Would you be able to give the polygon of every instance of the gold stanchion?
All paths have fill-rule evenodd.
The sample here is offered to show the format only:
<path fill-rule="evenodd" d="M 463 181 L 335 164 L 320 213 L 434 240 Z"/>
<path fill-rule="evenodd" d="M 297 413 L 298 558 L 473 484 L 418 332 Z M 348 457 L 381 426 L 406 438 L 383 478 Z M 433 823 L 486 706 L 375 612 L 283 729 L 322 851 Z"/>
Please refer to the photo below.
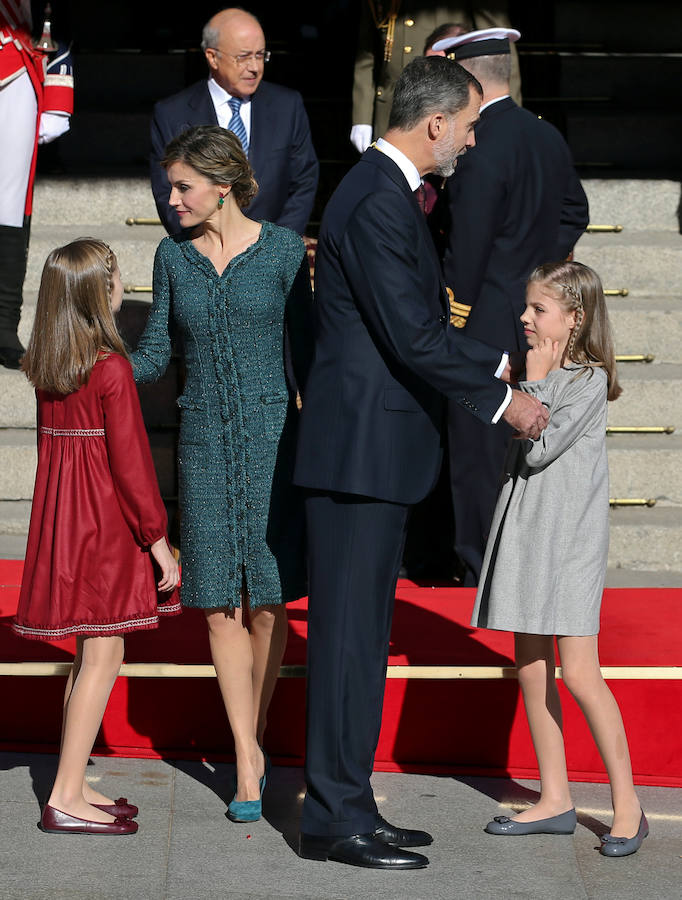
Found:
<path fill-rule="evenodd" d="M 607 225 L 589 224 L 586 228 L 586 233 L 619 233 L 623 231 L 623 226 L 619 224 L 613 225 Z"/>
<path fill-rule="evenodd" d="M 157 218 L 135 217 L 129 217 L 125 219 L 125 224 L 130 226 L 139 225 L 150 225 L 154 226 L 157 225 L 161 226 L 161 220 Z"/>
<path fill-rule="evenodd" d="M 651 354 L 635 354 L 633 355 L 616 355 L 615 358 L 616 362 L 642 362 L 649 363 L 655 360 L 655 356 Z"/>
<path fill-rule="evenodd" d="M 642 506 L 651 507 L 655 506 L 657 501 L 653 498 L 610 498 L 609 503 L 611 507 L 638 507 Z"/>
<path fill-rule="evenodd" d="M 607 435 L 612 434 L 671 434 L 675 432 L 675 426 L 607 426 L 606 431 Z"/>
<path fill-rule="evenodd" d="M 604 296 L 624 296 L 622 297 L 628 296 L 629 292 L 628 288 L 623 288 L 619 289 L 604 289 Z"/>
<path fill-rule="evenodd" d="M 141 285 L 126 284 L 124 287 L 124 293 L 128 294 L 131 293 L 150 293 L 154 290 L 151 285 Z"/>

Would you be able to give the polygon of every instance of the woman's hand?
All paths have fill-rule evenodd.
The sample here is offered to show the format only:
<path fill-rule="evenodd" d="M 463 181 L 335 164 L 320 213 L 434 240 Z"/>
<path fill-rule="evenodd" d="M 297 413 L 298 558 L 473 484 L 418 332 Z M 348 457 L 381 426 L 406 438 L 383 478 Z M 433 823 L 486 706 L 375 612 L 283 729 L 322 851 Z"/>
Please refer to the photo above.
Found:
<path fill-rule="evenodd" d="M 160 591 L 167 592 L 171 592 L 178 586 L 180 579 L 178 565 L 170 550 L 165 537 L 151 545 L 150 551 L 161 570 L 162 577 L 157 586 Z"/>
<path fill-rule="evenodd" d="M 539 381 L 544 379 L 552 368 L 558 356 L 559 348 L 559 341 L 554 341 L 550 338 L 544 338 L 542 341 L 528 351 L 526 355 L 526 381 Z"/>

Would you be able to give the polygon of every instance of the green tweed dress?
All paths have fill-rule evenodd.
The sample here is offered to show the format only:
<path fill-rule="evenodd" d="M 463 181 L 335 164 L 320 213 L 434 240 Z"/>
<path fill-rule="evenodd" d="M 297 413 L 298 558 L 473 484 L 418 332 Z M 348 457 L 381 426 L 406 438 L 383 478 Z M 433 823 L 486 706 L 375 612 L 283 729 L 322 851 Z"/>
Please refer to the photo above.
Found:
<path fill-rule="evenodd" d="M 220 277 L 209 259 L 198 252 L 189 238 L 182 235 L 165 238 L 157 249 L 154 266 L 154 298 L 148 322 L 132 361 L 138 382 L 154 381 L 164 373 L 171 357 L 171 333 L 181 339 L 186 373 L 185 390 L 177 402 L 181 409 L 178 463 L 181 518 L 182 600 L 187 607 L 239 607 L 243 583 L 247 587 L 252 607 L 295 600 L 305 592 L 304 524 L 302 498 L 292 481 L 298 414 L 295 402 L 295 384 L 304 385 L 312 346 L 312 308 L 309 274 L 303 241 L 290 230 L 264 221 L 259 239 L 231 261 Z"/>

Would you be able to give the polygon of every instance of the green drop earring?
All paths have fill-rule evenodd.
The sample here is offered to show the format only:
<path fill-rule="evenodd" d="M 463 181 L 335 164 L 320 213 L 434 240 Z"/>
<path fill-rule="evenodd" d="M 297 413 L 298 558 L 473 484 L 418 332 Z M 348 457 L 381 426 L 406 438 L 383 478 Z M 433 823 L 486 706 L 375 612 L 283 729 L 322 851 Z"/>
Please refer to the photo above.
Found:
<path fill-rule="evenodd" d="M 224 203 L 224 195 L 220 195 L 218 203 L 218 209 L 220 209 L 223 207 Z"/>

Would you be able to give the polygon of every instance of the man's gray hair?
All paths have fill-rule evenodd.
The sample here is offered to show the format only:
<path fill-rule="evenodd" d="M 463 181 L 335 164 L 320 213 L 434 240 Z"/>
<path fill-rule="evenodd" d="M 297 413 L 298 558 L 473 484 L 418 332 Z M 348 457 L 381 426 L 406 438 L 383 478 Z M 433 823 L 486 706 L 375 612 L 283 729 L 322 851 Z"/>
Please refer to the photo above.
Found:
<path fill-rule="evenodd" d="M 218 29 L 210 26 L 211 19 L 204 27 L 202 31 L 201 49 L 204 53 L 209 48 L 216 48 L 220 38 L 220 34 Z"/>
<path fill-rule="evenodd" d="M 417 57 L 404 68 L 396 83 L 388 128 L 404 131 L 408 131 L 415 127 L 423 118 L 438 112 L 451 116 L 465 108 L 470 101 L 470 87 L 482 96 L 482 89 L 476 78 L 458 64 L 444 57 Z"/>

